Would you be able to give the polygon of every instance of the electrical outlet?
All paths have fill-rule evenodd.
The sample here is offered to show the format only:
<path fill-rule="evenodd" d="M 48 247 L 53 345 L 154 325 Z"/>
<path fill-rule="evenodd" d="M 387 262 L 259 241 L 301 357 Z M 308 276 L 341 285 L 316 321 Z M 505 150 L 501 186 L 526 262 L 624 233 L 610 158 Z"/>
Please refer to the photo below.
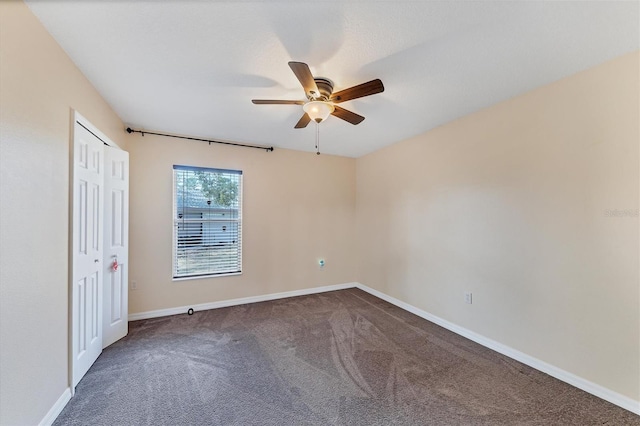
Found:
<path fill-rule="evenodd" d="M 465 292 L 465 303 L 470 304 L 472 304 L 472 293 L 470 292 Z"/>
<path fill-rule="evenodd" d="M 131 290 L 136 290 L 137 288 L 137 281 L 133 280 L 135 281 L 131 281 Z"/>

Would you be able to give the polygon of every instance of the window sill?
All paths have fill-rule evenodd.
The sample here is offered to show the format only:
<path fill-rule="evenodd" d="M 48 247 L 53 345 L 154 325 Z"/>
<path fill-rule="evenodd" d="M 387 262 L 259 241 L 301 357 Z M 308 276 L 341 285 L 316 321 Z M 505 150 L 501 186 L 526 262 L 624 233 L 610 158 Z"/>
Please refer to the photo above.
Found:
<path fill-rule="evenodd" d="M 187 281 L 194 280 L 207 279 L 223 277 L 236 276 L 242 275 L 242 272 L 235 272 L 233 273 L 216 274 L 208 275 L 195 276 L 185 277 L 174 277 L 173 276 L 172 281 Z"/>

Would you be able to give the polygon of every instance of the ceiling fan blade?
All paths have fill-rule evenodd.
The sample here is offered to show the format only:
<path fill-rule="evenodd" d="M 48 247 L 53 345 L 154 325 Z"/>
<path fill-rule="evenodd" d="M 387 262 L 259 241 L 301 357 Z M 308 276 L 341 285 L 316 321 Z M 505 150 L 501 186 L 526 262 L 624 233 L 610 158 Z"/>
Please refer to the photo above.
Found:
<path fill-rule="evenodd" d="M 366 118 L 362 116 L 340 107 L 334 105 L 334 111 L 330 114 L 344 120 L 352 124 L 356 125 L 363 121 Z"/>
<path fill-rule="evenodd" d="M 384 88 L 383 84 L 379 78 L 371 81 L 336 92 L 331 95 L 330 100 L 335 103 L 339 103 L 354 99 L 363 97 L 383 92 Z"/>
<path fill-rule="evenodd" d="M 304 89 L 306 94 L 311 97 L 318 97 L 320 93 L 317 86 L 313 76 L 307 64 L 300 62 L 292 62 L 294 61 L 288 63 L 290 67 L 294 73 Z"/>
<path fill-rule="evenodd" d="M 302 105 L 306 102 L 302 101 L 292 100 L 257 100 L 253 99 L 251 103 L 258 104 L 285 104 L 298 105 Z"/>
<path fill-rule="evenodd" d="M 301 128 L 305 128 L 308 125 L 311 120 L 311 119 L 307 113 L 304 113 L 303 115 L 298 122 L 298 123 L 293 127 L 297 129 Z"/>

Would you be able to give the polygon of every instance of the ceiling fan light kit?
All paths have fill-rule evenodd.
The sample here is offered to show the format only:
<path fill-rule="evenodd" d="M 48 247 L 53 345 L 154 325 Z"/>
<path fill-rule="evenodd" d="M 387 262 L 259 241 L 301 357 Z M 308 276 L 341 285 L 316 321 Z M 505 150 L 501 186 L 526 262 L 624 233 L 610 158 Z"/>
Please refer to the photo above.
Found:
<path fill-rule="evenodd" d="M 333 104 L 325 101 L 319 101 L 315 100 L 307 102 L 303 105 L 303 109 L 308 116 L 314 121 L 318 124 L 327 119 L 330 114 L 334 112 L 335 108 Z"/>

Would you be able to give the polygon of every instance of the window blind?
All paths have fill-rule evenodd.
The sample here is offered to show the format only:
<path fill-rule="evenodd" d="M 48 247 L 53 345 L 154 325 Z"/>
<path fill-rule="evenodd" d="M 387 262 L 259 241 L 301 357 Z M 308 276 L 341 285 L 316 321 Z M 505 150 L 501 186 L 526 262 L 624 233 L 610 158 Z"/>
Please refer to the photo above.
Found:
<path fill-rule="evenodd" d="M 242 272 L 242 171 L 174 165 L 173 169 L 174 179 L 173 239 L 174 243 L 173 270 L 173 278 L 202 277 Z"/>

